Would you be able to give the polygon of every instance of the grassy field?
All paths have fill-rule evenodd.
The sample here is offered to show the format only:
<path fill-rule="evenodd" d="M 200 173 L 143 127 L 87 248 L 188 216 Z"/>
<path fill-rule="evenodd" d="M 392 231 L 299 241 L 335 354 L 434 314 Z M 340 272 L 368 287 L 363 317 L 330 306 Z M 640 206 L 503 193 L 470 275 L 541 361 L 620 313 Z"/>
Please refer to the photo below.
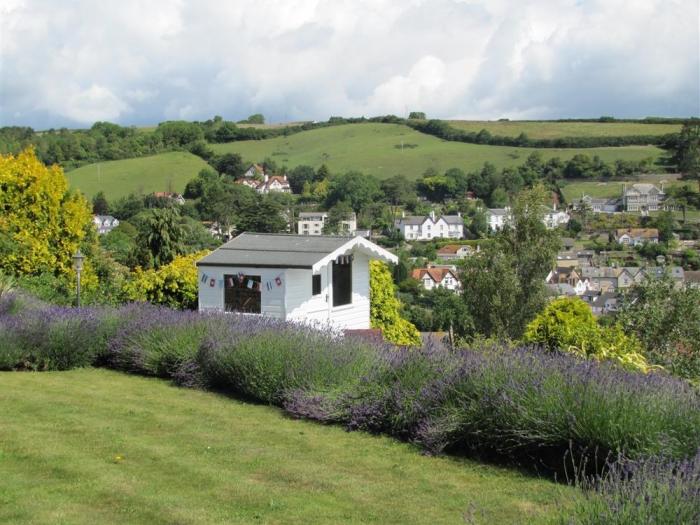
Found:
<path fill-rule="evenodd" d="M 290 168 L 304 163 L 317 167 L 324 163 L 333 171 L 357 170 L 384 178 L 400 173 L 415 179 L 431 166 L 441 171 L 454 167 L 470 170 L 481 168 L 486 160 L 500 167 L 522 164 L 533 149 L 469 144 L 445 141 L 413 130 L 404 125 L 369 123 L 337 126 L 303 132 L 285 137 L 256 141 L 245 141 L 211 145 L 216 153 L 237 152 L 248 162 L 261 161 L 266 157 L 272 158 L 280 165 L 286 165 Z M 541 149 L 545 158 L 557 156 L 567 159 L 578 153 L 598 155 L 605 161 L 613 161 L 617 159 L 639 160 L 650 157 L 658 158 L 662 150 L 649 146 L 629 146 L 631 147 L 576 149 Z"/>
<path fill-rule="evenodd" d="M 638 135 L 660 135 L 679 132 L 682 126 L 678 124 L 650 124 L 623 122 L 600 123 L 596 122 L 554 122 L 532 121 L 468 121 L 457 120 L 449 122 L 452 127 L 469 131 L 478 132 L 484 129 L 494 135 L 518 137 L 522 132 L 532 139 L 554 139 L 564 137 L 600 137 Z"/>
<path fill-rule="evenodd" d="M 71 187 L 79 189 L 90 198 L 101 189 L 110 200 L 129 194 L 130 192 L 149 193 L 156 191 L 171 191 L 182 192 L 187 182 L 196 177 L 197 173 L 207 165 L 202 159 L 187 152 L 170 152 L 152 156 L 105 162 L 84 166 L 66 173 Z"/>
<path fill-rule="evenodd" d="M 573 489 L 504 469 L 464 460 L 421 456 L 412 446 L 383 437 L 346 432 L 339 428 L 284 418 L 276 408 L 249 404 L 214 394 L 177 388 L 161 380 L 129 376 L 106 370 L 86 369 L 68 372 L 0 373 L 0 522 L 13 524 L 98 523 L 194 524 L 199 523 L 403 523 L 465 523 L 465 515 L 474 518 L 469 523 L 545 523 L 578 496 Z"/>
<path fill-rule="evenodd" d="M 623 187 L 624 184 L 630 185 L 639 182 L 649 182 L 660 186 L 663 180 L 665 188 L 672 186 L 681 186 L 689 184 L 693 187 L 693 182 L 678 180 L 678 175 L 673 175 L 666 174 L 662 175 L 648 175 L 640 176 L 639 180 L 627 181 L 613 181 L 605 182 L 585 180 L 568 180 L 562 188 L 562 192 L 567 202 L 578 199 L 584 194 L 594 197 L 601 198 L 618 197 L 622 195 Z"/>

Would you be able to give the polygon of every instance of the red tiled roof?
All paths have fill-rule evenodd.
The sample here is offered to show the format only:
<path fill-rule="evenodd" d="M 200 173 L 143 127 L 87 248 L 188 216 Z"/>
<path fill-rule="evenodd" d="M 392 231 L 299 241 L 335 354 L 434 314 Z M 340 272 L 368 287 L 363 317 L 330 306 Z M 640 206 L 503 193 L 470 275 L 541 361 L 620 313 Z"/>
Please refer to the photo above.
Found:
<path fill-rule="evenodd" d="M 457 252 L 461 247 L 461 245 L 449 244 L 444 246 L 438 250 L 437 251 L 438 254 L 456 254 Z"/>
<path fill-rule="evenodd" d="M 619 237 L 626 234 L 632 237 L 636 237 L 649 238 L 658 237 L 659 233 L 657 228 L 628 228 L 626 229 L 617 229 L 616 231 L 617 237 Z"/>
<path fill-rule="evenodd" d="M 413 270 L 411 275 L 413 279 L 422 280 L 427 273 L 435 283 L 440 283 L 448 273 L 452 274 L 454 276 L 453 272 L 447 268 L 419 268 Z"/>

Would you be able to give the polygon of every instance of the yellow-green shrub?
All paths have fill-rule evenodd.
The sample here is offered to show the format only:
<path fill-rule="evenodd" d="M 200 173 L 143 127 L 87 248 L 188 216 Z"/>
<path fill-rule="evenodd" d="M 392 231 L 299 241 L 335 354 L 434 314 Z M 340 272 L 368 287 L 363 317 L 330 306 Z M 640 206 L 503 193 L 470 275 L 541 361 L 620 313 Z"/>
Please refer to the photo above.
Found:
<path fill-rule="evenodd" d="M 413 346 L 419 345 L 421 341 L 420 334 L 414 325 L 400 316 L 401 303 L 396 296 L 396 292 L 390 271 L 384 262 L 374 260 L 370 262 L 370 315 L 371 327 L 381 329 L 386 340 L 398 345 Z"/>
<path fill-rule="evenodd" d="M 643 356 L 640 342 L 633 336 L 625 334 L 619 325 L 604 327 L 598 323 L 587 304 L 579 298 L 559 298 L 549 303 L 541 313 L 527 326 L 524 338 L 524 343 L 540 345 L 551 351 L 558 350 L 570 353 L 582 357 L 600 360 L 613 360 L 625 368 L 647 372 L 652 368 Z"/>
<path fill-rule="evenodd" d="M 157 269 L 145 270 L 137 268 L 132 279 L 125 283 L 123 292 L 126 299 L 132 301 L 145 301 L 182 309 L 191 309 L 196 307 L 198 295 L 197 270 L 195 265 L 196 261 L 206 255 L 208 251 L 203 251 L 183 256 L 176 257 L 172 262 Z"/>

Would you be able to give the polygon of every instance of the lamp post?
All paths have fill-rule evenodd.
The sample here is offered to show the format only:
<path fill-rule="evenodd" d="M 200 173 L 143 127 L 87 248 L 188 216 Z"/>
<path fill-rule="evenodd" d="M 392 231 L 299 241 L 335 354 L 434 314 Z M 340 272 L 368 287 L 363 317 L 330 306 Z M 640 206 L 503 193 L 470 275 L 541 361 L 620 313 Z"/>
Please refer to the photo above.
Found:
<path fill-rule="evenodd" d="M 78 247 L 78 251 L 73 255 L 74 268 L 76 272 L 77 278 L 77 289 L 76 287 L 77 297 L 76 306 L 80 308 L 80 302 L 81 280 L 81 272 L 83 268 L 83 264 L 84 256 Z"/>

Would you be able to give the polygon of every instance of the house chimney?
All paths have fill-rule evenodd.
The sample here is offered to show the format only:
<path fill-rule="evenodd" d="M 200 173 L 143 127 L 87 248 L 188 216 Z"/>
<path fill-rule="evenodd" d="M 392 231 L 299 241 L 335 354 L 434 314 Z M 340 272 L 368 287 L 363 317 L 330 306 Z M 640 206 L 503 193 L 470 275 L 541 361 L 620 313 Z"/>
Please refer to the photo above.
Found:
<path fill-rule="evenodd" d="M 402 210 L 401 215 L 402 218 L 405 218 L 405 210 Z"/>
<path fill-rule="evenodd" d="M 430 216 L 433 221 L 435 221 L 435 214 L 434 210 L 431 210 L 430 212 Z"/>
<path fill-rule="evenodd" d="M 269 177 L 267 173 L 265 173 L 264 176 L 264 182 L 267 183 L 269 179 Z"/>
<path fill-rule="evenodd" d="M 461 217 L 461 212 L 458 211 L 457 214 L 458 217 Z"/>
<path fill-rule="evenodd" d="M 287 181 L 287 177 L 286 172 L 283 176 L 283 180 L 286 181 Z"/>

